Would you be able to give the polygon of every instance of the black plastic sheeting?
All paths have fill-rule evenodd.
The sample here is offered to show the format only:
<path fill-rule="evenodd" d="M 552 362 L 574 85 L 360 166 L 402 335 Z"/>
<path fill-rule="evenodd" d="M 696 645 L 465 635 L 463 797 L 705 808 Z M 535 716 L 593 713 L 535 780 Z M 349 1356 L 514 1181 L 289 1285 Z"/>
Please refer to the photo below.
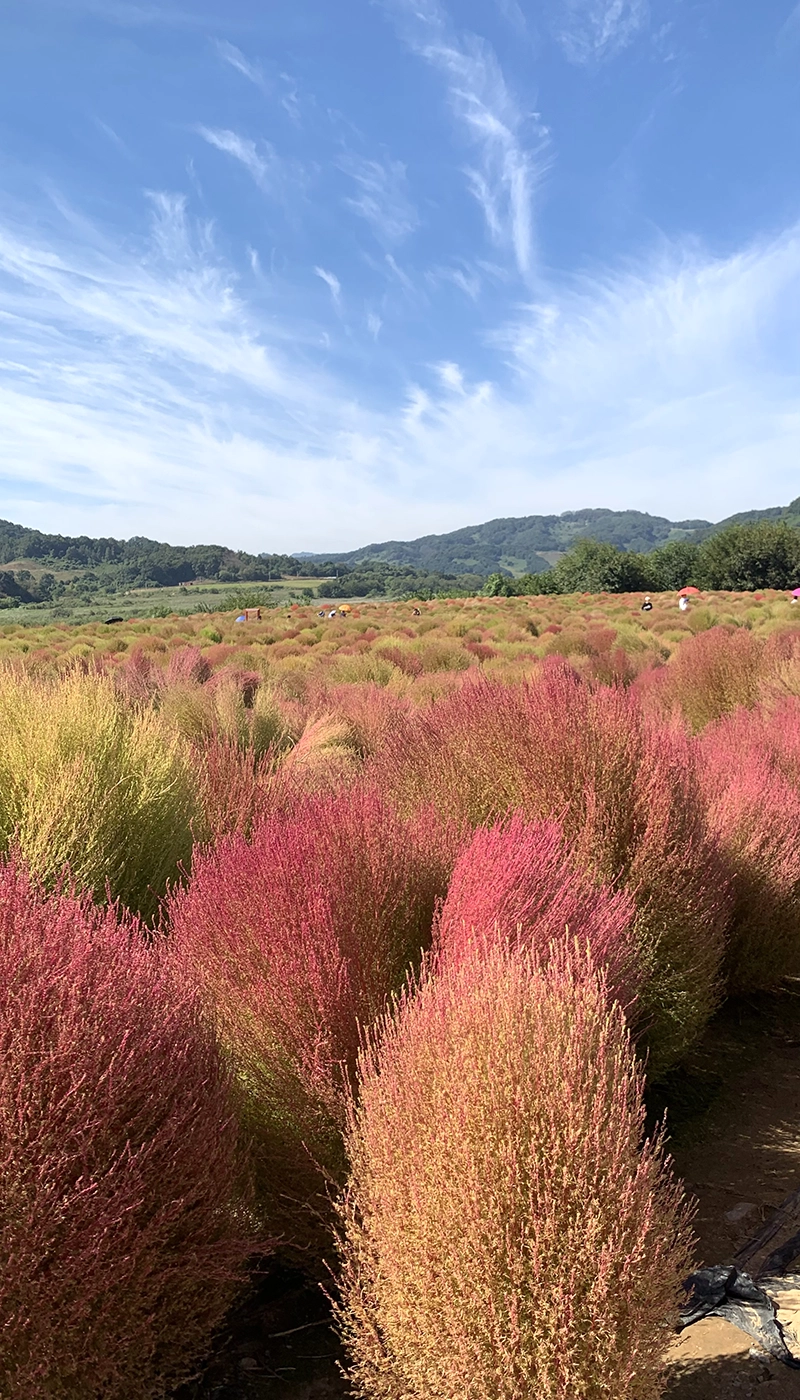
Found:
<path fill-rule="evenodd" d="M 733 1266 L 714 1266 L 698 1270 L 687 1279 L 684 1286 L 690 1295 L 681 1313 L 681 1330 L 706 1317 L 719 1317 L 731 1323 L 751 1337 L 762 1350 L 791 1368 L 800 1369 L 800 1356 L 792 1348 L 795 1344 L 793 1336 L 787 1337 L 776 1313 L 776 1306 L 769 1294 L 746 1273 Z"/>

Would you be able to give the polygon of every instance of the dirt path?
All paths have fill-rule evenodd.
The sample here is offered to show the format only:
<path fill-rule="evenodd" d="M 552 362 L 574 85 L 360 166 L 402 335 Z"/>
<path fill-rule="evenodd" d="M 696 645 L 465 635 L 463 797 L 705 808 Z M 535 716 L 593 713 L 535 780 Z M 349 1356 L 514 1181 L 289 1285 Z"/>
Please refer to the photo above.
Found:
<path fill-rule="evenodd" d="M 707 1264 L 727 1263 L 782 1200 L 800 1185 L 800 996 L 788 995 L 776 998 L 761 997 L 725 1008 L 686 1067 L 673 1081 L 665 1094 L 676 1166 L 698 1201 L 697 1228 L 700 1261 Z M 672 1369 L 668 1400 L 721 1400 L 728 1396 L 800 1400 L 800 1373 L 756 1353 L 745 1335 L 726 1322 L 709 1319 L 685 1331 L 670 1348 Z"/>

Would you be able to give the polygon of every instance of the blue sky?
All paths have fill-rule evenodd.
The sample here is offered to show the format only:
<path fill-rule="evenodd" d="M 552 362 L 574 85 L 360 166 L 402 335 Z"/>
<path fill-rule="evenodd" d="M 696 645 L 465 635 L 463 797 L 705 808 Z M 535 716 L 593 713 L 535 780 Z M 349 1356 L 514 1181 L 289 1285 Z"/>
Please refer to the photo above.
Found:
<path fill-rule="evenodd" d="M 211 0 L 4 0 L 0 62 L 0 514 L 51 531 L 223 542 L 253 550 L 333 549 L 451 529 L 495 517 L 599 506 L 717 519 L 740 509 L 786 503 L 800 490 L 800 4 L 781 0 Z"/>

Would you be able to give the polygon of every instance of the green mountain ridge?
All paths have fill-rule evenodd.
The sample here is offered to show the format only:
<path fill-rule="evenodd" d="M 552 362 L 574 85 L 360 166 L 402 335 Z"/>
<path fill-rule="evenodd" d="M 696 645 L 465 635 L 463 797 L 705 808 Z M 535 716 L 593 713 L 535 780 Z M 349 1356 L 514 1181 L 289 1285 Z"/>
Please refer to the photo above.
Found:
<path fill-rule="evenodd" d="M 703 520 L 674 521 L 634 510 L 587 509 L 554 515 L 500 518 L 440 535 L 428 535 L 412 541 L 386 541 L 346 552 L 332 554 L 298 553 L 293 556 L 308 565 L 324 561 L 350 569 L 367 563 L 400 564 L 447 574 L 507 572 L 515 576 L 543 572 L 580 539 L 592 539 L 632 553 L 648 553 L 672 541 L 698 542 L 728 525 L 762 521 L 782 521 L 800 527 L 800 497 L 788 506 L 738 513 L 716 523 Z"/>
<path fill-rule="evenodd" d="M 93 598 L 120 596 L 132 590 L 175 588 L 197 580 L 219 584 L 265 583 L 282 579 L 327 579 L 325 596 L 385 596 L 417 591 L 478 591 L 487 577 L 498 574 L 513 578 L 545 573 L 579 542 L 589 540 L 637 556 L 648 555 L 666 545 L 699 544 L 727 526 L 756 522 L 781 523 L 800 528 L 800 497 L 788 506 L 743 512 L 716 523 L 694 519 L 677 521 L 632 510 L 589 509 L 553 515 L 502 518 L 439 535 L 428 535 L 412 541 L 389 541 L 335 554 L 252 554 L 218 545 L 175 546 L 141 537 L 122 540 L 49 534 L 0 520 L 0 606 L 86 604 Z"/>

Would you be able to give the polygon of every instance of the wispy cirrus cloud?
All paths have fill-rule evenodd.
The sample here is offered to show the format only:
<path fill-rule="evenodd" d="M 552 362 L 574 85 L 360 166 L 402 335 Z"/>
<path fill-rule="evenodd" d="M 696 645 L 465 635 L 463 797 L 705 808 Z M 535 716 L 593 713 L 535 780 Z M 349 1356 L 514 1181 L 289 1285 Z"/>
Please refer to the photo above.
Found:
<path fill-rule="evenodd" d="M 264 90 L 266 86 L 263 74 L 258 65 L 250 63 L 239 48 L 227 41 L 216 41 L 216 49 L 221 59 L 232 67 L 255 85 Z"/>
<path fill-rule="evenodd" d="M 523 112 L 508 86 L 494 50 L 478 35 L 455 32 L 444 10 L 433 0 L 383 0 L 384 8 L 398 18 L 406 40 L 418 54 L 440 72 L 445 80 L 450 107 L 476 158 L 464 168 L 469 188 L 481 207 L 490 236 L 496 244 L 510 248 L 518 271 L 526 278 L 533 272 L 535 256 L 533 202 L 537 186 L 549 165 L 547 132 L 536 114 Z"/>
<path fill-rule="evenodd" d="M 410 235 L 419 225 L 419 217 L 409 195 L 406 168 L 402 162 L 386 158 L 382 160 L 365 158 L 347 150 L 338 160 L 339 169 L 353 181 L 356 187 L 355 195 L 345 198 L 345 204 L 369 224 L 379 242 L 390 245 L 398 243 Z"/>
<path fill-rule="evenodd" d="M 264 191 L 273 191 L 275 186 L 275 176 L 279 166 L 278 158 L 271 144 L 265 141 L 258 143 L 231 130 L 223 129 L 214 129 L 199 125 L 196 129 L 198 134 L 210 145 L 231 156 L 246 168 L 258 186 Z"/>
<path fill-rule="evenodd" d="M 800 46 L 800 3 L 798 3 L 789 14 L 780 27 L 777 37 L 777 46 L 779 50 L 794 50 Z"/>
<path fill-rule="evenodd" d="M 569 60 L 579 65 L 611 58 L 627 47 L 649 20 L 649 0 L 563 0 L 553 30 Z"/>
<path fill-rule="evenodd" d="M 600 504 L 714 518 L 756 504 L 774 504 L 795 496 L 800 427 L 795 378 L 785 370 L 800 356 L 800 226 L 724 259 L 676 246 L 638 264 L 552 289 L 494 332 L 495 369 L 476 380 L 457 354 L 443 355 L 391 402 L 355 400 L 330 346 L 319 361 L 320 326 L 310 321 L 305 336 L 298 329 L 299 282 L 285 308 L 249 303 L 237 276 L 215 250 L 211 229 L 192 223 L 180 196 L 152 195 L 153 224 L 148 244 L 122 246 L 99 235 L 90 243 L 68 223 L 0 223 L 0 419 L 3 425 L 6 512 L 46 528 L 191 540 L 214 538 L 253 548 L 347 548 L 371 538 L 408 537 L 496 516 Z M 363 329 L 373 355 L 394 351 L 374 311 Z M 338 277 L 322 265 L 315 270 L 336 298 L 342 294 Z"/>
<path fill-rule="evenodd" d="M 339 307 L 341 303 L 341 283 L 339 278 L 331 271 L 320 266 L 315 266 L 313 270 L 315 274 L 329 287 L 334 305 Z"/>
<path fill-rule="evenodd" d="M 430 269 L 426 275 L 426 280 L 433 286 L 449 283 L 455 286 L 469 298 L 473 301 L 477 301 L 481 290 L 481 278 L 476 269 L 465 264 L 461 266 L 436 266 Z"/>
<path fill-rule="evenodd" d="M 131 158 L 131 153 L 130 149 L 111 125 L 107 123 L 95 115 L 93 119 L 96 127 L 129 159 Z"/>

